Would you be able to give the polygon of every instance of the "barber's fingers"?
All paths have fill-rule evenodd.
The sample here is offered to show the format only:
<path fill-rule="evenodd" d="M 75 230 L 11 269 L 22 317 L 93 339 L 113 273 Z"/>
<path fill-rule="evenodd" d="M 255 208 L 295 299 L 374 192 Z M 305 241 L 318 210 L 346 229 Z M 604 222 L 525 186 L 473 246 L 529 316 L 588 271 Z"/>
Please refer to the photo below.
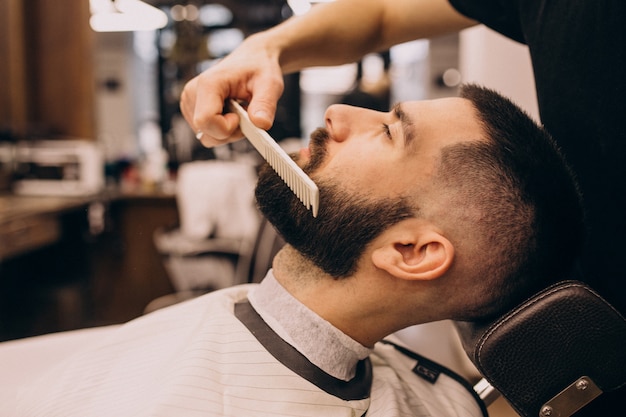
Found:
<path fill-rule="evenodd" d="M 222 79 L 214 74 L 204 73 L 196 77 L 187 83 L 181 96 L 181 110 L 186 120 L 195 132 L 197 137 L 204 146 L 211 147 L 241 139 L 243 135 L 239 128 L 239 119 L 236 114 L 225 111 L 224 106 L 226 99 L 230 98 L 241 99 L 245 101 L 249 98 L 248 110 L 251 120 L 256 126 L 266 130 L 272 126 L 274 119 L 278 100 L 284 89 L 282 74 L 275 70 L 273 74 L 271 71 L 257 73 L 246 82 L 241 80 L 246 78 L 233 76 L 234 81 L 226 79 Z"/>
<path fill-rule="evenodd" d="M 251 84 L 251 97 L 247 109 L 248 114 L 254 125 L 262 129 L 266 130 L 270 129 L 274 122 L 278 101 L 284 90 L 284 84 L 281 71 L 277 69 L 276 71 L 268 71 L 261 74 L 255 78 Z"/>
<path fill-rule="evenodd" d="M 198 89 L 198 85 L 199 75 L 186 83 L 181 94 L 179 105 L 182 114 L 186 121 L 189 125 L 194 131 L 199 131 L 198 127 L 195 122 L 195 114 L 197 95 Z"/>
<path fill-rule="evenodd" d="M 227 88 L 222 92 L 217 88 L 222 84 L 211 82 L 207 83 L 202 80 L 206 75 L 201 74 L 188 82 L 182 92 L 180 106 L 183 115 L 190 126 L 196 133 L 197 138 L 202 142 L 204 146 L 210 147 L 230 142 L 239 139 L 243 136 L 238 128 L 238 116 L 231 114 L 223 114 L 224 101 L 221 97 L 227 96 Z"/>
<path fill-rule="evenodd" d="M 225 101 L 229 99 L 241 100 L 247 103 L 247 111 L 252 122 L 256 126 L 265 130 L 270 129 L 274 121 L 278 100 L 282 94 L 284 87 L 282 75 L 279 69 L 271 71 L 252 69 L 244 69 L 241 75 L 231 75 L 232 80 L 221 80 L 217 77 L 203 79 L 199 78 L 197 82 L 194 115 L 192 125 L 196 128 L 197 136 L 205 146 L 209 146 L 229 142 L 240 139 L 243 135 L 239 128 L 239 117 L 234 113 L 230 113 Z"/>
<path fill-rule="evenodd" d="M 210 131 L 206 132 L 202 130 L 196 130 L 196 137 L 202 144 L 204 146 L 208 148 L 226 144 L 232 142 L 242 139 L 244 135 L 238 127 L 238 116 L 233 114 L 229 114 L 226 118 L 233 116 L 237 119 L 236 125 L 237 127 L 233 132 L 223 139 L 219 137 L 214 136 Z"/>

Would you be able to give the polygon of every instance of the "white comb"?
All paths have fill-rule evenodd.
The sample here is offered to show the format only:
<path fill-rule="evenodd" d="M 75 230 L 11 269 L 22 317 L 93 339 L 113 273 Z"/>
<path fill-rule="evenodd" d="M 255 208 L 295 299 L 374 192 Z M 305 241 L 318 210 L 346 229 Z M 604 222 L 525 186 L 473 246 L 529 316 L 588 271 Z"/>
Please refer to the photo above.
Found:
<path fill-rule="evenodd" d="M 230 106 L 233 111 L 239 115 L 241 130 L 249 141 L 289 187 L 307 209 L 311 209 L 313 217 L 316 217 L 319 209 L 319 190 L 316 184 L 312 180 L 277 143 L 267 132 L 256 127 L 251 121 L 247 113 L 240 104 L 233 100 L 230 100 Z"/>

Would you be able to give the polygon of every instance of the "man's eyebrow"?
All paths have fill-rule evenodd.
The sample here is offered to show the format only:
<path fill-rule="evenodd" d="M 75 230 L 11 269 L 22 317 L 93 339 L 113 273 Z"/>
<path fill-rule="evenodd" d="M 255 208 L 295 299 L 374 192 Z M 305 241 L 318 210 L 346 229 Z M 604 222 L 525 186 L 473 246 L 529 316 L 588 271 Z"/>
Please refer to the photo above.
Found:
<path fill-rule="evenodd" d="M 397 103 L 392 109 L 394 116 L 400 120 L 402 127 L 403 134 L 404 138 L 404 143 L 405 147 L 409 147 L 412 143 L 414 138 L 414 125 L 412 121 L 402 107 L 402 103 Z"/>

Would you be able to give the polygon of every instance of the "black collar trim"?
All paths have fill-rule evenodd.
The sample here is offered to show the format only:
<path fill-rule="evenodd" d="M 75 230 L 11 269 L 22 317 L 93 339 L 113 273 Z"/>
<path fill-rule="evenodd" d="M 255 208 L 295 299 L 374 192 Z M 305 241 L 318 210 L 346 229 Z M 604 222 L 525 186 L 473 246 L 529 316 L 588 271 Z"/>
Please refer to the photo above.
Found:
<path fill-rule="evenodd" d="M 263 320 L 247 300 L 235 304 L 235 315 L 251 332 L 270 354 L 287 367 L 322 390 L 345 401 L 365 399 L 369 397 L 372 381 L 372 367 L 369 358 L 359 361 L 357 365 L 356 376 L 350 381 L 343 381 L 328 374 L 310 362 L 306 357 L 276 334 Z"/>

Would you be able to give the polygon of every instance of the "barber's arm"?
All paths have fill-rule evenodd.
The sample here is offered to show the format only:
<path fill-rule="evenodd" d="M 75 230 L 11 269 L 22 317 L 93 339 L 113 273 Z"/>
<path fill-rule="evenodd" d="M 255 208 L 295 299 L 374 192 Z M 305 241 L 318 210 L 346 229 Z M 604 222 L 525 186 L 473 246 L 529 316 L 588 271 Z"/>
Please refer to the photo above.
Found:
<path fill-rule="evenodd" d="M 398 43 L 457 31 L 476 24 L 455 11 L 446 0 L 339 0 L 331 3 L 316 5 L 305 15 L 292 18 L 269 30 L 250 36 L 234 51 L 222 61 L 188 82 L 181 97 L 181 110 L 186 120 L 196 132 L 202 132 L 201 140 L 204 145 L 209 147 L 234 141 L 242 137 L 238 124 L 238 117 L 231 113 L 223 114 L 224 103 L 227 97 L 249 101 L 248 111 L 254 124 L 262 129 L 269 129 L 274 121 L 277 102 L 284 89 L 282 75 L 311 66 L 337 65 L 355 61 L 370 52 L 384 50 Z"/>

